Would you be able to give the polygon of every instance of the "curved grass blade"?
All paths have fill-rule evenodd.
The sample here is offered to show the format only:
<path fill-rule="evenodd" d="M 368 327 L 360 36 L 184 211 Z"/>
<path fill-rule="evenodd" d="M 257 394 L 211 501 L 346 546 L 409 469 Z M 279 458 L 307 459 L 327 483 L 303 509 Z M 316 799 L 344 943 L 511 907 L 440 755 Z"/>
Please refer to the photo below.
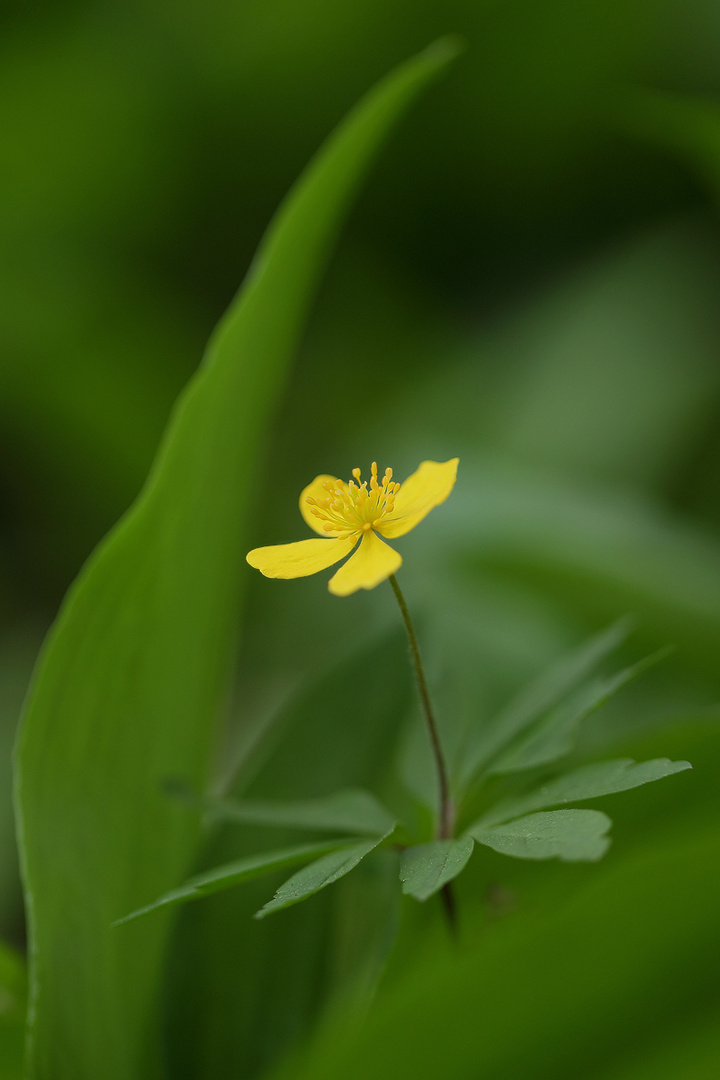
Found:
<path fill-rule="evenodd" d="M 471 836 L 467 835 L 456 840 L 442 840 L 409 848 L 404 851 L 401 858 L 400 878 L 403 883 L 403 892 L 412 896 L 421 901 L 426 900 L 459 874 L 465 867 L 473 851 L 474 842 Z"/>
<path fill-rule="evenodd" d="M 490 829 L 474 828 L 468 832 L 476 841 L 504 854 L 519 858 L 537 860 L 551 858 L 558 858 L 564 861 L 594 861 L 602 857 L 611 842 L 606 835 L 612 821 L 600 811 L 568 809 L 532 814 Z"/>
<path fill-rule="evenodd" d="M 27 976 L 24 960 L 0 941 L 0 1076 L 5 1080 L 23 1080 L 23 1067 L 27 1002 Z"/>
<path fill-rule="evenodd" d="M 148 1047 L 157 1024 L 156 994 L 169 926 L 167 915 L 111 932 L 111 922 L 174 885 L 185 873 L 197 845 L 198 823 L 160 792 L 169 775 L 202 789 L 217 717 L 223 700 L 245 564 L 241 557 L 258 461 L 258 443 L 273 410 L 321 270 L 353 194 L 387 133 L 421 88 L 443 68 L 456 50 L 445 42 L 408 62 L 373 89 L 329 140 L 289 196 L 268 231 L 239 294 L 211 338 L 203 364 L 176 407 L 145 488 L 130 511 L 89 560 L 67 598 L 46 643 L 31 690 L 17 746 L 16 805 L 29 924 L 32 989 L 28 1076 L 33 1080 L 138 1080 L 146 1075 Z"/>
<path fill-rule="evenodd" d="M 685 760 L 675 762 L 663 758 L 637 763 L 630 759 L 621 759 L 591 764 L 572 771 L 526 794 L 505 799 L 494 807 L 470 828 L 470 832 L 488 827 L 537 810 L 565 803 L 586 800 L 624 791 L 691 768 L 691 764 Z"/>
<path fill-rule="evenodd" d="M 308 898 L 327 886 L 335 882 L 355 868 L 365 856 L 377 847 L 386 837 L 380 836 L 334 851 L 305 867 L 285 882 L 278 890 L 272 900 L 267 903 L 256 913 L 255 918 L 260 919 L 267 915 L 293 905 Z"/>
<path fill-rule="evenodd" d="M 318 856 L 348 845 L 348 839 L 310 845 L 306 844 L 243 858 L 198 875 L 149 904 L 115 921 L 113 925 L 118 926 L 164 907 L 197 899 L 290 866 L 310 861 Z"/>

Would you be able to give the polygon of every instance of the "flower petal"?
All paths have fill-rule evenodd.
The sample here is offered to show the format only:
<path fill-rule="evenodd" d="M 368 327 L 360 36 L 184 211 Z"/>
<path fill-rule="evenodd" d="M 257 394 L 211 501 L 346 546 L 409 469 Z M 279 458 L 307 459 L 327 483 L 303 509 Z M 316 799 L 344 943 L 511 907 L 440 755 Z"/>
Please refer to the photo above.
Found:
<path fill-rule="evenodd" d="M 357 544 L 358 534 L 340 538 L 310 539 L 294 543 L 257 548 L 248 553 L 246 559 L 249 564 L 263 573 L 266 577 L 287 579 L 307 576 L 327 568 L 343 558 Z"/>
<path fill-rule="evenodd" d="M 402 536 L 413 528 L 434 508 L 446 500 L 454 487 L 459 459 L 455 458 L 443 463 L 425 461 L 419 467 L 401 486 L 395 501 L 394 512 L 378 524 L 378 530 L 383 537 L 393 538 Z"/>
<path fill-rule="evenodd" d="M 321 522 L 312 514 L 310 505 L 306 501 L 309 496 L 320 501 L 327 499 L 328 493 L 321 485 L 329 480 L 339 483 L 336 478 L 328 474 L 318 475 L 302 492 L 299 501 L 300 511 L 304 519 L 314 532 L 318 533 L 325 538 L 329 534 L 324 530 Z"/>
<path fill-rule="evenodd" d="M 383 542 L 373 530 L 364 533 L 359 547 L 349 560 L 342 566 L 330 580 L 328 587 L 330 592 L 338 596 L 346 596 L 361 588 L 372 589 L 396 572 L 402 563 L 402 558 L 396 551 Z"/>

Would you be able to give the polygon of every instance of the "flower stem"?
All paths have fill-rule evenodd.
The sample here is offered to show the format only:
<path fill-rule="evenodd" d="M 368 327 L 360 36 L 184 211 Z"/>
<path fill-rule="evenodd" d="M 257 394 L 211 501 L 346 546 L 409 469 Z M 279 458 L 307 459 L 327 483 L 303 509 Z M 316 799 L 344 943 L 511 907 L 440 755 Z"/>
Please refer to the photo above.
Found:
<path fill-rule="evenodd" d="M 438 839 L 451 839 L 453 834 L 454 818 L 454 808 L 451 800 L 447 768 L 444 759 L 437 726 L 432 709 L 424 673 L 421 662 L 417 639 L 408 608 L 395 576 L 391 574 L 389 581 L 399 605 L 407 633 L 417 684 L 430 738 L 439 784 L 440 808 L 438 830 Z"/>

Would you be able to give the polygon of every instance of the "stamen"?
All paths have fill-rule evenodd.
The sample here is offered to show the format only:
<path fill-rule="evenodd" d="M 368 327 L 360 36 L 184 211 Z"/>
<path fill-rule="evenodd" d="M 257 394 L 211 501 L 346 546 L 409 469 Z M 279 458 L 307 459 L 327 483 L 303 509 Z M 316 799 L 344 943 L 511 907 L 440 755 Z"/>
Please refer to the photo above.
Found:
<path fill-rule="evenodd" d="M 312 515 L 321 521 L 323 531 L 336 534 L 338 537 L 356 535 L 370 531 L 394 510 L 395 498 L 400 488 L 400 484 L 392 480 L 393 473 L 391 468 L 387 467 L 380 483 L 378 479 L 377 462 L 372 462 L 370 482 L 361 480 L 361 471 L 358 467 L 352 470 L 353 479 L 346 484 L 338 479 L 324 480 L 321 486 L 328 496 L 324 500 L 306 496 L 306 502 L 310 505 Z"/>

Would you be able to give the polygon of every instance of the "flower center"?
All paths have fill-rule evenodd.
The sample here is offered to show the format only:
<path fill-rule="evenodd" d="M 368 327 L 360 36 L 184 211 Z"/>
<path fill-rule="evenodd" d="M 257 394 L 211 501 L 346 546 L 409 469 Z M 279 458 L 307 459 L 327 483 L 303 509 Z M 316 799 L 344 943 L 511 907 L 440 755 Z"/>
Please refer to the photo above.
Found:
<path fill-rule="evenodd" d="M 401 485 L 392 481 L 392 469 L 387 467 L 382 481 L 378 481 L 377 464 L 372 462 L 370 482 L 361 481 L 361 470 L 357 467 L 351 472 L 355 479 L 346 483 L 339 480 L 327 480 L 322 485 L 328 494 L 326 499 L 306 498 L 307 503 L 312 507 L 311 513 L 322 522 L 324 531 L 346 536 L 352 533 L 370 531 L 384 518 L 393 512 L 395 499 Z"/>

